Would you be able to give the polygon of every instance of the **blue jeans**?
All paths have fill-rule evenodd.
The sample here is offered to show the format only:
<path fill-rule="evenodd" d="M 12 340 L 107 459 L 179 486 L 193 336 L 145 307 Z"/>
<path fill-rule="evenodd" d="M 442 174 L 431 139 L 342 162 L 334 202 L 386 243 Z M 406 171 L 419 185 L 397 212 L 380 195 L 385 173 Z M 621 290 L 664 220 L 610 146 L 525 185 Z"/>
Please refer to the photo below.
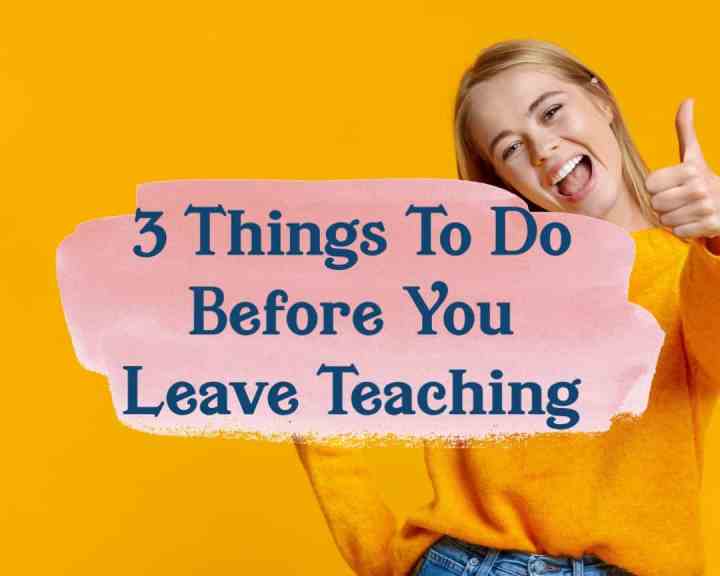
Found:
<path fill-rule="evenodd" d="M 630 573 L 604 562 L 595 556 L 587 555 L 577 559 L 568 557 L 551 556 L 514 551 L 499 550 L 467 543 L 445 535 L 428 549 L 413 570 L 412 576 L 624 576 L 631 576 Z"/>

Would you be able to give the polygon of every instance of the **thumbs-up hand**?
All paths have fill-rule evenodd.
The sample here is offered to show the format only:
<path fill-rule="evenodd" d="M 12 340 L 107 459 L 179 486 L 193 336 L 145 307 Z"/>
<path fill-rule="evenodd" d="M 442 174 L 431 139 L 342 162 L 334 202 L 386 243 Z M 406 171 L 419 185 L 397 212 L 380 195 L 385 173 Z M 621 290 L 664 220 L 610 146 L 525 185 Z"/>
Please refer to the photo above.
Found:
<path fill-rule="evenodd" d="M 720 177 L 713 173 L 705 161 L 693 126 L 693 100 L 689 99 L 681 103 L 676 116 L 676 127 L 679 145 L 681 164 L 654 171 L 646 179 L 646 188 L 651 197 L 651 205 L 658 214 L 663 225 L 669 227 L 676 236 L 687 238 L 712 237 L 720 235 Z"/>

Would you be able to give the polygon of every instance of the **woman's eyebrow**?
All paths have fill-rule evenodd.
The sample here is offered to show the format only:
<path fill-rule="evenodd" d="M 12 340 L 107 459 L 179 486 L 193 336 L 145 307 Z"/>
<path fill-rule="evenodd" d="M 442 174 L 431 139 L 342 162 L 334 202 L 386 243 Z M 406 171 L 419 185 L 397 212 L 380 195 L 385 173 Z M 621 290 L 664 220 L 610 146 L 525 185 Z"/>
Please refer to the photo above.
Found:
<path fill-rule="evenodd" d="M 562 94 L 564 92 L 555 90 L 557 91 L 550 91 L 542 94 L 532 102 L 528 108 L 527 116 L 531 116 L 535 109 L 546 99 Z M 503 130 L 492 139 L 489 148 L 489 154 L 493 156 L 494 149 L 500 140 L 506 136 L 511 134 L 511 131 L 507 130 Z"/>
<path fill-rule="evenodd" d="M 551 91 L 544 93 L 536 99 L 531 103 L 528 109 L 527 116 L 531 116 L 533 112 L 545 99 L 559 95 L 564 93 L 561 91 L 556 91 Z"/>

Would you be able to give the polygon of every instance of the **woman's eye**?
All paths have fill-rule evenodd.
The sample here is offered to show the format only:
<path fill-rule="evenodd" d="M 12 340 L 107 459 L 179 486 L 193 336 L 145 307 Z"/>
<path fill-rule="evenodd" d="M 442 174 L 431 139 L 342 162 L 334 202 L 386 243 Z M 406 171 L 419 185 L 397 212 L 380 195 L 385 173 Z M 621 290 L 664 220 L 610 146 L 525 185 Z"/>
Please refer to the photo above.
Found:
<path fill-rule="evenodd" d="M 502 156 L 503 160 L 505 160 L 510 157 L 513 153 L 515 153 L 520 146 L 520 142 L 514 142 L 503 151 L 503 155 Z"/>
<path fill-rule="evenodd" d="M 552 106 L 544 112 L 543 117 L 546 120 L 551 120 L 562 107 L 562 104 L 557 104 Z"/>

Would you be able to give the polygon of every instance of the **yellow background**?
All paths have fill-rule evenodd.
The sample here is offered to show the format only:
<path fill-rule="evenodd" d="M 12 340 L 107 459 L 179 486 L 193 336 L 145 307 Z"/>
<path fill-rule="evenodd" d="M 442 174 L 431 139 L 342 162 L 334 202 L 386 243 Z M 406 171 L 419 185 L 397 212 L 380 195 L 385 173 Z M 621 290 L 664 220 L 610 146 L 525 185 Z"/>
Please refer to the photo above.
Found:
<path fill-rule="evenodd" d="M 105 379 L 82 368 L 75 359 L 62 314 L 55 279 L 55 249 L 80 221 L 134 211 L 136 185 L 142 181 L 183 178 L 288 178 L 455 177 L 450 124 L 454 89 L 462 71 L 484 45 L 506 38 L 535 37 L 558 42 L 598 70 L 616 92 L 634 136 L 652 168 L 676 162 L 675 107 L 685 95 L 697 96 L 697 130 L 706 155 L 720 169 L 720 137 L 711 129 L 720 119 L 716 74 L 717 16 L 689 3 L 654 9 L 632 3 L 524 2 L 216 2 L 100 2 L 14 3 L 0 12 L 0 242 L 3 252 L 1 296 L 3 326 L 2 441 L 0 573 L 43 575 L 350 574 L 335 549 L 292 446 L 234 440 L 155 437 L 126 429 L 116 421 Z M 420 452 L 409 449 L 376 449 L 373 453 L 383 491 L 400 513 L 430 497 Z M 720 424 L 717 419 L 708 438 L 704 510 L 711 575 L 720 576 Z"/>

